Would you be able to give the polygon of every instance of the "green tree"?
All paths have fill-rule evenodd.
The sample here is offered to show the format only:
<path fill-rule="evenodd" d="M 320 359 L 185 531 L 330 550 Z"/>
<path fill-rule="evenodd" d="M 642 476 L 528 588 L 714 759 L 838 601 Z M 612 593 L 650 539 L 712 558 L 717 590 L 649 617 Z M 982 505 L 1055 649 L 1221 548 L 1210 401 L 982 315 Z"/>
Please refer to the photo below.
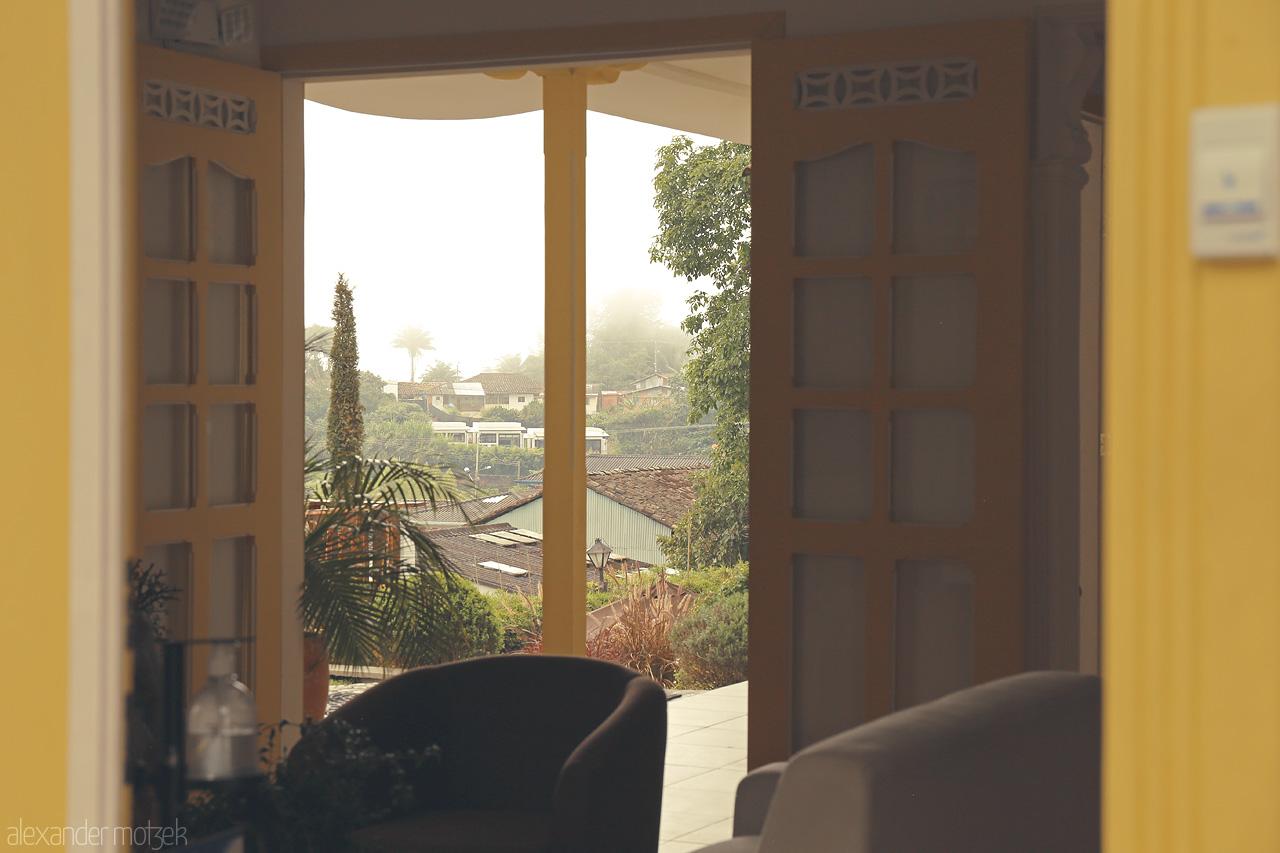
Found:
<path fill-rule="evenodd" d="M 610 449 L 612 453 L 627 454 L 677 454 L 710 455 L 715 442 L 714 425 L 708 416 L 696 424 L 689 423 L 689 409 L 686 394 L 677 387 L 670 399 L 657 406 L 642 404 L 628 407 L 624 406 L 590 415 L 587 420 L 588 425 L 602 427 L 610 436 Z"/>
<path fill-rule="evenodd" d="M 539 334 L 537 346 L 534 351 L 524 358 L 518 372 L 541 383 L 545 381 L 545 343 Z"/>
<path fill-rule="evenodd" d="M 750 330 L 750 188 L 745 171 L 750 164 L 750 146 L 727 142 L 696 148 L 690 138 L 680 135 L 657 151 L 655 194 L 660 229 L 650 249 L 650 259 L 689 279 L 705 279 L 711 288 L 699 290 L 689 299 L 690 313 L 681 326 L 692 337 L 683 373 L 688 392 L 690 423 L 695 423 L 711 412 L 715 415 L 716 437 L 711 469 L 695 478 L 699 493 L 689 514 L 679 522 L 663 548 L 674 566 L 732 564 L 746 557 L 749 538 L 747 498 Z"/>
<path fill-rule="evenodd" d="M 409 380 L 411 382 L 415 381 L 416 372 L 415 367 L 417 357 L 427 350 L 434 350 L 433 339 L 432 335 L 416 325 L 410 325 L 402 328 L 392 342 L 393 348 L 402 348 L 407 351 L 410 359 L 411 369 Z"/>
<path fill-rule="evenodd" d="M 326 441 L 330 458 L 337 459 L 349 456 L 357 456 L 361 453 L 364 437 L 363 414 L 360 399 L 360 377 L 358 367 L 358 353 L 352 291 L 344 275 L 340 273 L 335 288 L 333 312 L 334 332 L 330 353 L 330 404 L 328 414 Z"/>
<path fill-rule="evenodd" d="M 423 382 L 456 382 L 461 381 L 461 374 L 457 366 L 442 360 L 437 360 L 434 364 L 426 369 L 419 380 Z"/>
<path fill-rule="evenodd" d="M 519 373 L 524 360 L 523 354 L 517 352 L 503 355 L 496 359 L 490 368 L 490 372 L 509 373 Z"/>
<path fill-rule="evenodd" d="M 388 383 L 381 377 L 369 371 L 360 371 L 360 401 L 367 422 L 368 416 L 382 407 L 396 402 L 396 396 L 383 390 Z"/>
<path fill-rule="evenodd" d="M 494 405 L 485 408 L 481 414 L 481 419 L 486 422 L 495 423 L 522 423 L 522 412 L 514 409 L 498 405 Z"/>
<path fill-rule="evenodd" d="M 526 427 L 545 427 L 545 405 L 542 399 L 534 399 L 526 404 L 523 410 L 521 410 L 519 421 Z"/>
<path fill-rule="evenodd" d="M 622 289 L 609 295 L 600 309 L 591 317 L 588 328 L 586 381 L 613 390 L 625 390 L 636 380 L 655 372 L 676 373 L 684 361 L 689 338 L 684 332 L 661 321 L 659 317 L 661 298 L 657 294 L 633 289 Z"/>

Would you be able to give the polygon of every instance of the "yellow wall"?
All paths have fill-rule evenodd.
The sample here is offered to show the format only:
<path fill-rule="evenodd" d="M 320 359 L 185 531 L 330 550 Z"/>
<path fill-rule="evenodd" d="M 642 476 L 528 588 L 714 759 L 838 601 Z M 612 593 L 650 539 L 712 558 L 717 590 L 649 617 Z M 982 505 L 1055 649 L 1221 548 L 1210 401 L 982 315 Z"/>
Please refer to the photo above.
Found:
<path fill-rule="evenodd" d="M 1275 262 L 1198 263 L 1189 253 L 1187 228 L 1187 144 L 1190 113 L 1197 106 L 1280 100 L 1280 5 L 1273 0 L 1114 0 L 1109 4 L 1107 402 L 1105 609 L 1105 836 L 1108 850 L 1126 853 L 1280 850 L 1280 272 Z"/>
<path fill-rule="evenodd" d="M 4 770 L 0 775 L 0 844 L 8 840 L 11 827 L 61 825 L 65 812 L 66 724 L 68 652 L 69 349 L 69 107 L 66 3 L 55 2 L 7 4 L 0 42 L 0 112 L 6 126 L 0 140 L 0 344 L 5 406 L 0 422 L 0 515 L 5 533 L 0 569 L 0 651 L 11 666 L 5 677 L 20 679 L 20 690 L 9 691 L 0 707 L 0 753 Z"/>

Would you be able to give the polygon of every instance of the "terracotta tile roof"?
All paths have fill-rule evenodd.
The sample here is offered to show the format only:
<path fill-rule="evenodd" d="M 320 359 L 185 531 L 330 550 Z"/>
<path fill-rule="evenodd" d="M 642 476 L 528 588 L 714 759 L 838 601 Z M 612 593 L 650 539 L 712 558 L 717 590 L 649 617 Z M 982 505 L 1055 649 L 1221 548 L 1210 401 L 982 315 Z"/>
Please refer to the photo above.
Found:
<path fill-rule="evenodd" d="M 588 473 L 587 487 L 596 493 L 609 498 L 668 527 L 673 527 L 690 509 L 696 495 L 690 476 L 696 469 L 669 469 L 612 471 L 593 474 Z"/>
<path fill-rule="evenodd" d="M 540 490 L 529 492 L 515 492 L 470 500 L 458 503 L 439 503 L 434 510 L 425 505 L 410 511 L 410 517 L 413 522 L 424 529 L 432 529 L 438 526 L 452 527 L 459 524 L 480 523 L 486 518 L 524 504 L 540 496 Z"/>
<path fill-rule="evenodd" d="M 481 373 L 464 380 L 469 383 L 478 383 L 483 386 L 484 394 L 540 394 L 543 390 L 543 385 L 538 381 L 519 373 Z"/>
<path fill-rule="evenodd" d="M 588 474 L 630 470 L 693 469 L 702 469 L 710 467 L 710 457 L 692 455 L 600 454 L 586 456 L 586 469 Z M 541 483 L 542 476 L 540 471 L 523 479 L 522 483 Z"/>
<path fill-rule="evenodd" d="M 439 382 L 397 382 L 397 399 L 402 401 L 410 399 L 426 397 L 444 384 Z"/>

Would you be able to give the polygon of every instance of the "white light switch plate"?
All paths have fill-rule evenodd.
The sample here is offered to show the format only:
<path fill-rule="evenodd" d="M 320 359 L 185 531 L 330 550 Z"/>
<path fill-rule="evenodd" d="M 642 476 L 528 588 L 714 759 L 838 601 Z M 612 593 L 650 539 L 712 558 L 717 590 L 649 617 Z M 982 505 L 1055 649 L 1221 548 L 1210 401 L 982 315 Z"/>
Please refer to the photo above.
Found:
<path fill-rule="evenodd" d="M 1197 258 L 1215 259 L 1276 257 L 1280 252 L 1280 103 L 1201 108 L 1192 114 L 1190 157 L 1190 226 L 1192 250 Z"/>

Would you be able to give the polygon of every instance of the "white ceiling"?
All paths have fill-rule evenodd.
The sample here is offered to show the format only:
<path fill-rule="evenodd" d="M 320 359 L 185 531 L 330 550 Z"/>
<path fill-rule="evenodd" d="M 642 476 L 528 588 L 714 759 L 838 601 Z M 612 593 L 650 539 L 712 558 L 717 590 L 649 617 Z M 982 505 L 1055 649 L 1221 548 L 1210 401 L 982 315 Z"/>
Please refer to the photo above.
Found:
<path fill-rule="evenodd" d="M 615 83 L 589 86 L 587 108 L 603 113 L 743 143 L 750 143 L 750 55 L 743 54 L 653 59 L 637 70 L 622 72 Z M 418 75 L 312 82 L 305 85 L 307 99 L 354 112 L 416 119 L 478 119 L 533 111 L 541 108 L 541 78 L 531 73 L 514 80 L 496 79 L 484 73 Z"/>

